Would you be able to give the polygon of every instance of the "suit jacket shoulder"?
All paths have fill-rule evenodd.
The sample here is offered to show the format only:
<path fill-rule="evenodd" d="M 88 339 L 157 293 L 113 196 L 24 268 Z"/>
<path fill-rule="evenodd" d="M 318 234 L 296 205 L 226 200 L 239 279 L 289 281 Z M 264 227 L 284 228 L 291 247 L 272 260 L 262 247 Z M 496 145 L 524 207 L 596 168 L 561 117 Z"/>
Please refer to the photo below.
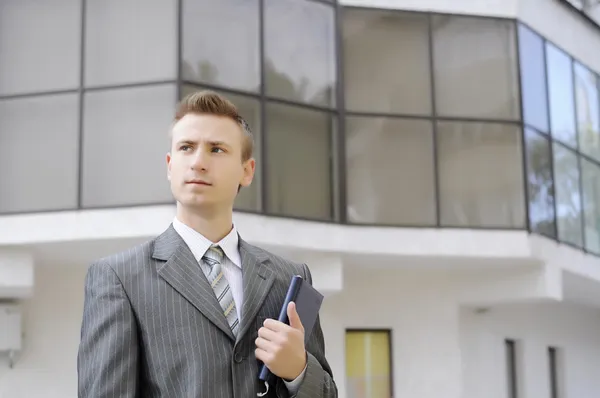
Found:
<path fill-rule="evenodd" d="M 265 249 L 244 242 L 242 245 L 246 245 L 247 250 L 252 251 L 255 256 L 259 258 L 267 258 L 270 265 L 277 274 L 283 274 L 287 276 L 300 275 L 305 278 L 310 278 L 308 266 L 304 263 L 294 261 L 273 253 Z"/>
<path fill-rule="evenodd" d="M 154 251 L 154 246 L 156 239 L 155 238 L 120 251 L 97 259 L 92 264 L 108 266 L 118 275 L 122 277 L 128 277 L 145 271 L 149 265 Z"/>

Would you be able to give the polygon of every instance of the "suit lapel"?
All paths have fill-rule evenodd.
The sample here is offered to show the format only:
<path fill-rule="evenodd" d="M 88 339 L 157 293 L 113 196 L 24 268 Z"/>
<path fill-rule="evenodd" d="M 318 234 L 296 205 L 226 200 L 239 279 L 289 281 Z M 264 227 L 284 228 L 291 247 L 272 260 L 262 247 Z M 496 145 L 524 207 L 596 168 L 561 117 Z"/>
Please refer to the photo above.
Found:
<path fill-rule="evenodd" d="M 265 253 L 250 245 L 240 238 L 239 243 L 240 253 L 242 262 L 243 284 L 243 294 L 244 300 L 240 328 L 237 339 L 239 341 L 253 324 L 254 319 L 265 300 L 274 280 L 274 273 L 267 265 L 268 257 Z"/>
<path fill-rule="evenodd" d="M 157 260 L 165 262 L 158 267 L 158 274 L 180 294 L 233 340 L 235 339 L 212 288 L 202 270 L 187 245 L 171 225 L 165 232 L 156 239 L 153 257 Z"/>

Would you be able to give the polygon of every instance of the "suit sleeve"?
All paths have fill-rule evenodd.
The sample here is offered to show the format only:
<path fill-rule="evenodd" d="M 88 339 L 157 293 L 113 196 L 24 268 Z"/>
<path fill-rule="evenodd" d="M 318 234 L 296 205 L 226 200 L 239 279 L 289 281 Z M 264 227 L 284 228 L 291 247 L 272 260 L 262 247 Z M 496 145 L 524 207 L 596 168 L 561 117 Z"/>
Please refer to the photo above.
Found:
<path fill-rule="evenodd" d="M 324 337 L 320 322 L 320 316 L 318 316 L 311 334 L 306 345 L 307 357 L 307 365 L 304 377 L 294 398 L 338 398 L 338 393 L 337 387 L 333 378 L 333 374 L 329 364 L 325 357 L 325 348 Z M 278 397 L 287 397 L 289 393 L 282 382 L 278 386 Z M 303 263 L 303 269 L 306 280 L 312 285 L 312 277 L 310 271 L 307 266 Z"/>
<path fill-rule="evenodd" d="M 137 385 L 138 348 L 136 324 L 129 300 L 118 277 L 112 268 L 102 263 L 95 263 L 90 266 L 85 279 L 85 289 L 83 317 L 81 329 L 81 337 L 77 359 L 78 377 L 78 398 L 133 398 L 138 396 Z"/>

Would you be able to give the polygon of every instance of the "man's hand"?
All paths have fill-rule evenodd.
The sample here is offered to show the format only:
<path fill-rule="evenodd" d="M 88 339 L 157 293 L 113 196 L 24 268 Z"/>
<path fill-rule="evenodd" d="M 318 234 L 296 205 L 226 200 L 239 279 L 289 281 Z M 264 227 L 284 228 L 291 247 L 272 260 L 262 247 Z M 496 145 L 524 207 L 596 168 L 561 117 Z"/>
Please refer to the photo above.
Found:
<path fill-rule="evenodd" d="M 287 311 L 290 326 L 276 320 L 268 319 L 264 322 L 264 326 L 259 329 L 255 352 L 256 358 L 263 362 L 273 374 L 286 380 L 291 381 L 297 378 L 305 368 L 307 359 L 304 342 L 304 328 L 295 307 L 295 303 L 291 302 L 288 306 Z"/>

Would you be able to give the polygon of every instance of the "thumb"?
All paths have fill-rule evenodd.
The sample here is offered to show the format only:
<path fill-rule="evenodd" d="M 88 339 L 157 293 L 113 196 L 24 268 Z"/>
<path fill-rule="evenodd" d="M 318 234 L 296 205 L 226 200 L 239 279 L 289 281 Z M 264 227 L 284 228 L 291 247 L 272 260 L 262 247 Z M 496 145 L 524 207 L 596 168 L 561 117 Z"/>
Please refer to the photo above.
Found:
<path fill-rule="evenodd" d="M 290 302 L 288 305 L 287 311 L 288 315 L 288 318 L 290 322 L 290 326 L 293 328 L 301 331 L 304 332 L 304 329 L 299 316 L 297 312 L 296 307 L 294 302 Z"/>

